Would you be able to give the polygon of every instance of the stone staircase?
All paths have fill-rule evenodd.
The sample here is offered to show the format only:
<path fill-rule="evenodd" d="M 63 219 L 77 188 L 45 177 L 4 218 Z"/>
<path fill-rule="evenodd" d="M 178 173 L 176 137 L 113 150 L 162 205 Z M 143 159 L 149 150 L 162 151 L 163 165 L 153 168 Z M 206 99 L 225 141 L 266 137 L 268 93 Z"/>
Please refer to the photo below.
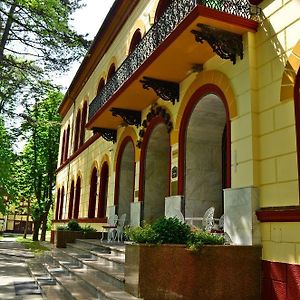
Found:
<path fill-rule="evenodd" d="M 139 299 L 124 291 L 125 279 L 124 275 L 125 255 L 125 246 L 118 244 L 108 244 L 102 243 L 98 240 L 76 240 L 75 244 L 67 244 L 67 248 L 59 248 L 52 247 L 51 250 L 36 258 L 29 263 L 29 268 L 32 275 L 38 283 L 42 290 L 45 298 L 52 300 L 76 299 L 81 300 L 94 299 L 117 300 L 130 300 Z"/>

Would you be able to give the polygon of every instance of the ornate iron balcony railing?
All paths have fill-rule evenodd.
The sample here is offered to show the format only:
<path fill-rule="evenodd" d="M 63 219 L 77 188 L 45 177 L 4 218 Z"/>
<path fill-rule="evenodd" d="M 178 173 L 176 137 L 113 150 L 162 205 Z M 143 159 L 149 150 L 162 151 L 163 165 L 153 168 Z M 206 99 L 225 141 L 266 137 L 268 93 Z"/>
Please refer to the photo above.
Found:
<path fill-rule="evenodd" d="M 248 0 L 173 0 L 171 5 L 166 10 L 156 23 L 148 31 L 134 50 L 124 61 L 114 74 L 108 81 L 100 93 L 94 99 L 89 106 L 89 122 L 96 113 L 114 94 L 123 84 L 145 61 L 185 18 L 198 4 L 213 9 L 247 19 L 252 19 L 251 6 Z"/>

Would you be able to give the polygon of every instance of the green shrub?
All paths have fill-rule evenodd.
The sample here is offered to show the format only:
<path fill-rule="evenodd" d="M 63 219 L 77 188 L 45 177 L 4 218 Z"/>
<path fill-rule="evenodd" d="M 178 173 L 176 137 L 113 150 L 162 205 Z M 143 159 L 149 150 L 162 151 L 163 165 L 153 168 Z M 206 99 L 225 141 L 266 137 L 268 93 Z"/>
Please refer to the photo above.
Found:
<path fill-rule="evenodd" d="M 67 225 L 69 230 L 72 231 L 81 231 L 81 227 L 76 220 L 71 220 L 67 223 L 69 224 Z"/>
<path fill-rule="evenodd" d="M 197 230 L 199 231 L 191 232 L 190 234 L 187 243 L 187 247 L 191 250 L 195 251 L 202 247 L 204 245 L 222 245 L 225 243 L 225 239 L 222 235 L 214 234 L 202 231 L 203 230 Z"/>
<path fill-rule="evenodd" d="M 85 232 L 83 233 L 92 232 L 97 232 L 97 230 L 89 225 L 84 225 L 86 226 L 81 227 L 81 231 Z"/>
<path fill-rule="evenodd" d="M 56 230 L 59 231 L 65 231 L 69 230 L 68 226 L 66 225 L 61 225 L 57 226 Z"/>
<path fill-rule="evenodd" d="M 187 241 L 190 233 L 190 228 L 187 224 L 182 222 L 177 218 L 176 217 L 166 218 L 165 217 L 157 220 L 152 226 L 154 232 L 158 235 L 159 243 L 166 244 L 186 244 Z"/>
<path fill-rule="evenodd" d="M 158 241 L 158 236 L 150 224 L 145 223 L 142 227 L 138 226 L 139 227 L 126 227 L 124 232 L 127 239 L 134 242 L 139 243 L 157 243 Z"/>

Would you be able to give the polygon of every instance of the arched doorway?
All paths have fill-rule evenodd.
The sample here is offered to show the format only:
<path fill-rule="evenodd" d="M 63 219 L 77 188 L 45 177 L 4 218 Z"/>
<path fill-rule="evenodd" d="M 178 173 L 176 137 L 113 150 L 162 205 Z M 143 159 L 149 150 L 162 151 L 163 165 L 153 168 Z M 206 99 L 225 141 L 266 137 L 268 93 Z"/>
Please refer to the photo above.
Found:
<path fill-rule="evenodd" d="M 215 94 L 210 93 L 204 96 L 196 101 L 190 112 L 188 122 L 185 129 L 185 158 L 184 174 L 185 218 L 201 217 L 210 206 L 215 207 L 215 215 L 220 216 L 223 212 L 223 188 L 227 187 L 229 181 L 227 168 L 230 168 L 230 160 L 228 160 L 228 142 L 229 133 L 226 108 L 221 98 Z"/>
<path fill-rule="evenodd" d="M 106 162 L 104 162 L 102 166 L 100 177 L 100 182 L 99 197 L 98 208 L 98 212 L 97 214 L 98 218 L 104 218 L 106 214 L 107 199 L 108 193 L 108 177 L 109 173 L 108 168 L 108 163 Z"/>
<path fill-rule="evenodd" d="M 98 172 L 96 167 L 94 167 L 92 173 L 90 185 L 89 205 L 88 214 L 88 218 L 94 218 L 95 216 L 96 201 L 97 195 L 97 188 Z"/>
<path fill-rule="evenodd" d="M 148 141 L 145 135 L 143 148 L 144 154 L 144 193 L 143 198 L 144 202 L 143 209 L 143 219 L 149 223 L 153 223 L 158 218 L 164 216 L 165 210 L 165 197 L 169 195 L 170 169 L 170 138 L 167 127 L 164 123 L 159 123 L 151 128 L 151 123 L 147 131 L 149 131 Z"/>
<path fill-rule="evenodd" d="M 134 194 L 134 181 L 135 167 L 134 146 L 132 141 L 129 137 L 129 139 L 124 140 L 124 141 L 120 148 L 118 157 L 117 166 L 118 181 L 116 184 L 116 197 L 117 197 L 115 202 L 116 206 L 116 211 L 119 216 L 125 213 L 126 215 L 126 223 L 129 223 L 130 219 L 130 203 L 132 202 Z"/>

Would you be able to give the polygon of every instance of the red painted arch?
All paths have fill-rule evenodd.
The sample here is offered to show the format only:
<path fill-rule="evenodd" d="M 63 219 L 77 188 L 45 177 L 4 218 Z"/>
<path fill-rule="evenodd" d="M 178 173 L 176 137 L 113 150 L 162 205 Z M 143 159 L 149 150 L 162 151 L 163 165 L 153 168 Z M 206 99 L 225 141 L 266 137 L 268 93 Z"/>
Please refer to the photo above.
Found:
<path fill-rule="evenodd" d="M 147 129 L 143 138 L 142 147 L 141 146 L 140 164 L 139 185 L 139 201 L 143 201 L 144 199 L 144 184 L 145 176 L 144 171 L 145 173 L 145 167 L 147 151 L 148 144 L 153 130 L 157 125 L 162 123 L 165 124 L 165 120 L 160 116 L 155 116 L 150 122 L 147 127 Z M 169 151 L 169 179 L 168 196 L 170 192 L 170 180 L 171 180 L 170 176 L 171 160 L 171 146 L 170 145 Z M 169 146 L 170 144 L 170 135 L 169 133 Z"/>
<path fill-rule="evenodd" d="M 123 140 L 120 146 L 117 157 L 116 168 L 115 185 L 114 204 L 115 205 L 117 206 L 119 201 L 120 181 L 121 161 L 123 154 L 124 150 L 128 143 L 132 143 L 133 150 L 134 156 L 134 162 L 133 166 L 134 170 L 134 180 L 135 178 L 135 147 L 134 142 L 130 136 L 126 136 Z M 135 179 L 133 182 L 133 192 L 131 202 L 135 201 L 134 200 L 134 190 L 135 184 L 134 186 Z"/>
<path fill-rule="evenodd" d="M 299 68 L 295 79 L 294 92 L 294 99 L 295 115 L 296 133 L 297 151 L 298 171 L 298 180 L 299 196 L 300 194 L 300 68 Z"/>
<path fill-rule="evenodd" d="M 70 192 L 69 206 L 68 209 L 68 219 L 72 219 L 73 215 L 73 209 L 74 199 L 75 185 L 74 180 L 72 180 Z"/>
<path fill-rule="evenodd" d="M 184 176 L 185 170 L 185 157 L 186 151 L 185 147 L 186 141 L 186 133 L 190 118 L 195 107 L 200 100 L 205 96 L 209 94 L 213 94 L 219 97 L 222 101 L 224 105 L 226 113 L 226 121 L 227 149 L 226 166 L 227 164 L 226 188 L 231 187 L 231 131 L 229 110 L 225 96 L 221 89 L 215 85 L 211 84 L 206 84 L 198 89 L 192 96 L 185 109 L 183 115 L 180 126 L 179 135 L 179 148 L 178 171 L 178 194 L 184 195 L 184 190 L 185 180 Z"/>
<path fill-rule="evenodd" d="M 99 193 L 98 208 L 97 217 L 100 218 L 104 218 L 106 213 L 107 200 L 108 192 L 108 185 L 109 173 L 109 169 L 107 161 L 105 161 L 102 166 L 100 176 L 100 184 Z"/>
<path fill-rule="evenodd" d="M 78 219 L 79 214 L 80 202 L 81 186 L 81 179 L 79 175 L 76 182 L 75 196 L 75 200 L 74 209 L 73 217 L 74 219 Z"/>

